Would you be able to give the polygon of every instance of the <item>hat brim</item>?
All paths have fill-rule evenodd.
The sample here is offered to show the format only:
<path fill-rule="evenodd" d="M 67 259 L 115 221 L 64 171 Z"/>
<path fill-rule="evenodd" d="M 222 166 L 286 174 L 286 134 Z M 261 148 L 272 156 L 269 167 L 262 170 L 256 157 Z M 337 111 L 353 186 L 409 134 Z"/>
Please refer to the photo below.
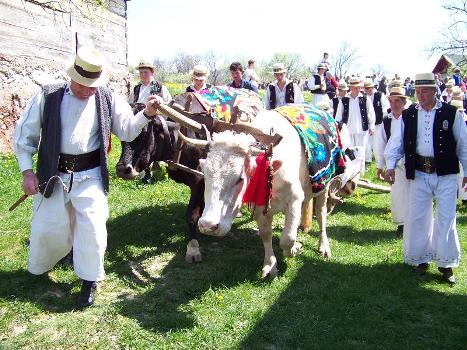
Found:
<path fill-rule="evenodd" d="M 433 84 L 422 84 L 418 85 L 414 85 L 414 88 L 419 87 L 424 87 L 435 88 L 436 90 L 437 86 Z"/>
<path fill-rule="evenodd" d="M 408 96 L 404 95 L 388 95 L 387 98 L 389 101 L 392 98 L 399 98 L 408 99 Z"/>
<path fill-rule="evenodd" d="M 84 86 L 91 87 L 97 87 L 104 86 L 108 81 L 108 74 L 106 70 L 104 68 L 100 75 L 98 79 L 86 78 L 84 77 L 79 74 L 74 67 L 74 65 L 71 65 L 66 71 L 67 75 L 74 81 Z"/>
<path fill-rule="evenodd" d="M 286 73 L 286 70 L 284 69 L 285 70 L 273 71 L 273 74 L 277 74 Z"/>
<path fill-rule="evenodd" d="M 338 90 L 344 91 L 348 91 L 349 89 L 348 85 L 347 87 L 343 88 L 342 87 L 338 87 Z"/>
<path fill-rule="evenodd" d="M 199 80 L 203 80 L 204 82 L 207 78 L 207 76 L 202 76 L 192 75 L 192 80 L 194 79 Z"/>
<path fill-rule="evenodd" d="M 142 65 L 135 68 L 138 70 L 143 69 L 149 69 L 153 71 L 154 73 L 155 67 L 153 66 L 146 65 Z"/>

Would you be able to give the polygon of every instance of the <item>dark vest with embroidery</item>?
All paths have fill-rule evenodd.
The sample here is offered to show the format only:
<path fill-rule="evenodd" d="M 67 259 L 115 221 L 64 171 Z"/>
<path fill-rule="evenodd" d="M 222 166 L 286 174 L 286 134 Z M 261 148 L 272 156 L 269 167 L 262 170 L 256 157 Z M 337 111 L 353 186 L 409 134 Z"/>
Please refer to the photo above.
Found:
<path fill-rule="evenodd" d="M 293 82 L 289 82 L 285 87 L 286 91 L 285 93 L 285 97 L 286 103 L 294 103 L 294 89 Z M 275 86 L 271 84 L 268 86 L 269 90 L 269 103 L 270 109 L 274 109 L 276 106 L 276 101 L 277 103 L 276 96 Z"/>
<path fill-rule="evenodd" d="M 61 149 L 61 121 L 60 108 L 66 86 L 65 84 L 43 86 L 43 91 L 45 99 L 41 132 L 40 144 L 38 150 L 37 175 L 40 184 L 47 183 L 51 177 L 57 174 L 59 158 Z M 109 175 L 107 161 L 108 156 L 107 151 L 110 140 L 112 95 L 109 89 L 102 87 L 98 87 L 95 94 L 96 108 L 99 130 L 101 175 L 105 194 L 109 193 Z M 41 193 L 47 198 L 52 194 L 56 179 L 50 181 L 46 189 L 44 186 L 40 188 Z"/>
<path fill-rule="evenodd" d="M 368 130 L 369 124 L 367 112 L 367 108 L 366 101 L 367 97 L 365 96 L 360 96 L 358 97 L 359 101 L 359 106 L 362 122 L 362 130 L 364 131 Z M 349 112 L 349 106 L 350 98 L 347 96 L 343 96 L 345 97 L 342 97 L 343 108 L 342 123 L 348 124 Z"/>
<path fill-rule="evenodd" d="M 436 110 L 433 127 L 433 141 L 434 155 L 437 175 L 439 176 L 451 174 L 455 174 L 459 172 L 459 160 L 456 154 L 456 143 L 453 134 L 453 126 L 457 110 L 456 108 L 443 102 L 441 108 Z M 406 173 L 407 179 L 415 179 L 416 153 L 417 130 L 418 118 L 418 111 L 413 103 L 408 109 L 404 110 L 402 116 L 404 123 L 404 146 Z"/>
<path fill-rule="evenodd" d="M 337 97 L 332 98 L 333 110 L 333 117 L 335 118 L 338 106 L 339 101 L 339 97 L 335 96 Z"/>
<path fill-rule="evenodd" d="M 383 94 L 379 91 L 375 91 L 374 93 L 373 100 L 373 106 L 375 113 L 376 120 L 375 121 L 375 125 L 378 125 L 382 123 L 383 119 L 383 109 L 381 101 L 382 95 Z"/>
<path fill-rule="evenodd" d="M 162 97 L 162 84 L 156 81 L 151 81 L 150 83 L 151 87 L 150 92 L 151 95 L 157 95 L 161 97 Z M 139 97 L 139 93 L 141 88 L 142 83 L 140 83 L 135 86 L 134 87 L 134 99 L 133 103 L 137 103 Z"/>
<path fill-rule="evenodd" d="M 322 81 L 321 76 L 317 75 L 314 75 L 315 86 L 316 85 L 321 85 Z M 315 89 L 316 90 L 311 90 L 312 93 L 317 94 L 325 94 L 325 90 L 321 90 L 320 86 L 319 88 Z"/>

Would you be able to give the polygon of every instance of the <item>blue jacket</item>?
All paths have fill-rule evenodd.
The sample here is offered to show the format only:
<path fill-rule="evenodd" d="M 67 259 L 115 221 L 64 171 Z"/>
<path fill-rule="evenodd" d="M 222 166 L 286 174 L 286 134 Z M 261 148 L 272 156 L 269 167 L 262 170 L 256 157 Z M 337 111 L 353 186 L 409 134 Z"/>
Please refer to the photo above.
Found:
<path fill-rule="evenodd" d="M 241 84 L 238 86 L 235 85 L 234 81 L 233 81 L 227 85 L 230 87 L 237 88 L 242 88 L 254 91 L 254 92 L 258 93 L 258 89 L 248 81 L 242 79 Z"/>

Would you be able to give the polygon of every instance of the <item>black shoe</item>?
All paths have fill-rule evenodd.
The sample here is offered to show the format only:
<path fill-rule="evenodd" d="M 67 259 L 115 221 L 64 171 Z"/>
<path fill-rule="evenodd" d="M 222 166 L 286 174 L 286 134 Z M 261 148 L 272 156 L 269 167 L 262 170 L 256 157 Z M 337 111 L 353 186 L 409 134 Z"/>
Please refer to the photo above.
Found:
<path fill-rule="evenodd" d="M 403 235 L 403 233 L 404 225 L 399 225 L 397 228 L 396 232 L 396 236 L 397 238 L 401 238 Z"/>
<path fill-rule="evenodd" d="M 69 250 L 71 251 L 64 257 L 60 260 L 58 261 L 57 265 L 60 265 L 65 267 L 69 267 L 69 266 L 73 267 L 73 250 Z"/>
<path fill-rule="evenodd" d="M 428 268 L 428 263 L 420 263 L 414 270 L 414 272 L 418 275 L 422 276 L 423 275 L 427 272 Z"/>
<path fill-rule="evenodd" d="M 94 281 L 87 281 L 83 280 L 81 288 L 79 297 L 78 298 L 78 307 L 81 308 L 85 308 L 90 306 L 94 304 L 95 296 L 96 298 L 97 288 L 97 283 Z"/>
<path fill-rule="evenodd" d="M 455 276 L 453 274 L 452 268 L 450 268 L 438 267 L 438 271 L 442 273 L 443 277 L 444 278 L 442 279 L 451 284 L 455 284 L 456 282 Z"/>

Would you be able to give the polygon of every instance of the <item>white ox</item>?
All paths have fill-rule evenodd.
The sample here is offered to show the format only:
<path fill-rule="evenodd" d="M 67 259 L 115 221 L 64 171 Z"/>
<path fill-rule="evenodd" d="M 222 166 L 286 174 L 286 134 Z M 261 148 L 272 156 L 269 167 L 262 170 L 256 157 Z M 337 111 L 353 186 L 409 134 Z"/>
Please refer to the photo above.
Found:
<path fill-rule="evenodd" d="M 330 257 L 331 251 L 326 232 L 326 214 L 327 188 L 318 193 L 313 193 L 309 180 L 306 155 L 297 132 L 291 124 L 276 111 L 265 111 L 257 115 L 253 125 L 269 135 L 270 129 L 284 138 L 273 150 L 272 163 L 274 171 L 271 207 L 265 216 L 262 207 L 257 207 L 253 214 L 258 224 L 259 234 L 263 242 L 265 254 L 261 277 L 277 276 L 276 258 L 272 246 L 272 221 L 274 213 L 283 212 L 286 218 L 280 240 L 280 246 L 287 257 L 294 256 L 301 247 L 296 238 L 302 212 L 302 225 L 305 231 L 311 228 L 311 220 L 313 209 L 313 197 L 315 201 L 315 212 L 320 228 L 319 251 L 323 256 Z M 247 181 L 256 167 L 255 158 L 259 150 L 252 145 L 256 141 L 251 135 L 231 133 L 229 130 L 215 135 L 210 143 L 206 159 L 201 165 L 205 178 L 205 208 L 198 224 L 200 231 L 205 234 L 221 236 L 229 232 L 233 221 L 241 207 L 243 195 L 247 185 Z"/>

